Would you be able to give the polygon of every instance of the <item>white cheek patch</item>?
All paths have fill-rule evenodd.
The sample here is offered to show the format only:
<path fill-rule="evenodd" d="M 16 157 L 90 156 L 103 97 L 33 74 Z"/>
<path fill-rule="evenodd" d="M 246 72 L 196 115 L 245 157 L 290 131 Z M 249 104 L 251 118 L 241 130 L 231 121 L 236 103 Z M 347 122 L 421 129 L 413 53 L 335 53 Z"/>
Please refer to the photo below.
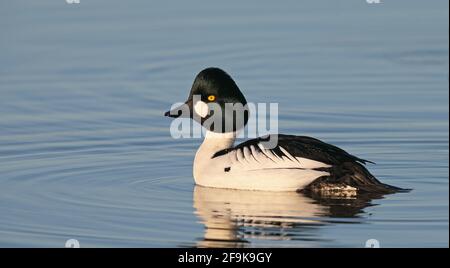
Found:
<path fill-rule="evenodd" d="M 199 115 L 199 116 L 203 118 L 207 116 L 209 112 L 209 108 L 207 104 L 205 102 L 201 101 L 197 101 L 194 105 L 194 109 L 195 113 Z"/>

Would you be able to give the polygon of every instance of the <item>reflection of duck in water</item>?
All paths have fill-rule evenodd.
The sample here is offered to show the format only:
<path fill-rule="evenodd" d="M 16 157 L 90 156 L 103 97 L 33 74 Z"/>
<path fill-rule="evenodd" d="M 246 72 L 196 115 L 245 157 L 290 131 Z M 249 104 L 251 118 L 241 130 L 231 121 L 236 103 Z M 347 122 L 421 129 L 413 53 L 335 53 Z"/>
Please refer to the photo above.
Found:
<path fill-rule="evenodd" d="M 196 186 L 193 195 L 193 205 L 197 214 L 205 226 L 204 238 L 197 243 L 197 247 L 245 247 L 251 239 L 266 240 L 302 240 L 311 242 L 324 240 L 319 236 L 318 227 L 325 225 L 321 217 L 354 217 L 368 204 L 368 200 L 342 199 L 328 200 L 326 205 L 318 204 L 324 200 L 319 202 L 302 194 L 293 192 L 280 192 L 248 191 L 227 189 L 211 188 Z"/>

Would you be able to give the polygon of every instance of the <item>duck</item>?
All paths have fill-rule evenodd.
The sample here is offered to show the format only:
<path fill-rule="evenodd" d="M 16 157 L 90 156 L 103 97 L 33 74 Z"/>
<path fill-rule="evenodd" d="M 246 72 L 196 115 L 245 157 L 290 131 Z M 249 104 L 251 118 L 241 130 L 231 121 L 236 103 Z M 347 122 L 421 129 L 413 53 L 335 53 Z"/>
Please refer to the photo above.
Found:
<path fill-rule="evenodd" d="M 173 118 L 189 118 L 199 123 L 205 130 L 204 139 L 196 152 L 193 164 L 193 175 L 195 184 L 205 187 L 244 190 L 267 191 L 292 191 L 308 193 L 324 196 L 332 196 L 351 197 L 366 193 L 381 194 L 390 194 L 404 190 L 381 182 L 369 172 L 365 165 L 372 162 L 355 156 L 336 146 L 312 137 L 281 134 L 271 134 L 248 140 L 235 146 L 235 142 L 238 135 L 246 126 L 249 118 L 248 104 L 244 95 L 231 76 L 222 69 L 215 67 L 209 67 L 199 72 L 194 80 L 187 100 L 179 106 L 165 112 L 165 116 Z M 227 104 L 237 108 L 231 111 L 227 108 Z"/>

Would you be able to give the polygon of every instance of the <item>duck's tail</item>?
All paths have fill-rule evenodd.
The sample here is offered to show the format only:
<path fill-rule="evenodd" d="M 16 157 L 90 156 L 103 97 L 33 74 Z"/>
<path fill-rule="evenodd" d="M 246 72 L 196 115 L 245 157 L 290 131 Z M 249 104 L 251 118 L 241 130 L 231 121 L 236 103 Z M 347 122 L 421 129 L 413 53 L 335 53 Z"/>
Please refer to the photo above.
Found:
<path fill-rule="evenodd" d="M 376 179 L 360 162 L 344 162 L 342 164 L 325 169 L 331 175 L 318 178 L 304 189 L 303 192 L 309 192 L 322 195 L 343 196 L 354 196 L 362 194 L 368 194 L 381 195 L 411 191 L 408 189 L 404 189 L 383 183 Z"/>

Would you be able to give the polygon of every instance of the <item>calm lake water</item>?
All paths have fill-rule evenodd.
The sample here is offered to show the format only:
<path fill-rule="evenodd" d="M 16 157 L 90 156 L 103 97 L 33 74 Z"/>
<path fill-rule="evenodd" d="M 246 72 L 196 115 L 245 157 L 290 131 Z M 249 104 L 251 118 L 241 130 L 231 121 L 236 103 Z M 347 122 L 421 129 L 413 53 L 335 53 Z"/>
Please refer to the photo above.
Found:
<path fill-rule="evenodd" d="M 77 239 L 83 247 L 363 247 L 367 239 L 378 239 L 383 247 L 449 247 L 449 99 L 448 1 L 383 0 L 383 4 L 368 4 L 365 0 L 339 1 L 224 1 L 219 3 L 210 1 L 136 1 L 86 0 L 70 5 L 64 0 L 32 1 L 0 1 L 0 247 L 63 247 L 67 239 Z M 250 102 L 279 102 L 279 132 L 314 136 L 377 163 L 368 167 L 383 182 L 414 190 L 373 200 L 317 200 L 300 194 L 235 191 L 194 187 L 191 163 L 201 139 L 172 139 L 169 132 L 170 120 L 162 115 L 173 103 L 185 100 L 196 73 L 208 66 L 222 67 L 233 76 Z"/>

